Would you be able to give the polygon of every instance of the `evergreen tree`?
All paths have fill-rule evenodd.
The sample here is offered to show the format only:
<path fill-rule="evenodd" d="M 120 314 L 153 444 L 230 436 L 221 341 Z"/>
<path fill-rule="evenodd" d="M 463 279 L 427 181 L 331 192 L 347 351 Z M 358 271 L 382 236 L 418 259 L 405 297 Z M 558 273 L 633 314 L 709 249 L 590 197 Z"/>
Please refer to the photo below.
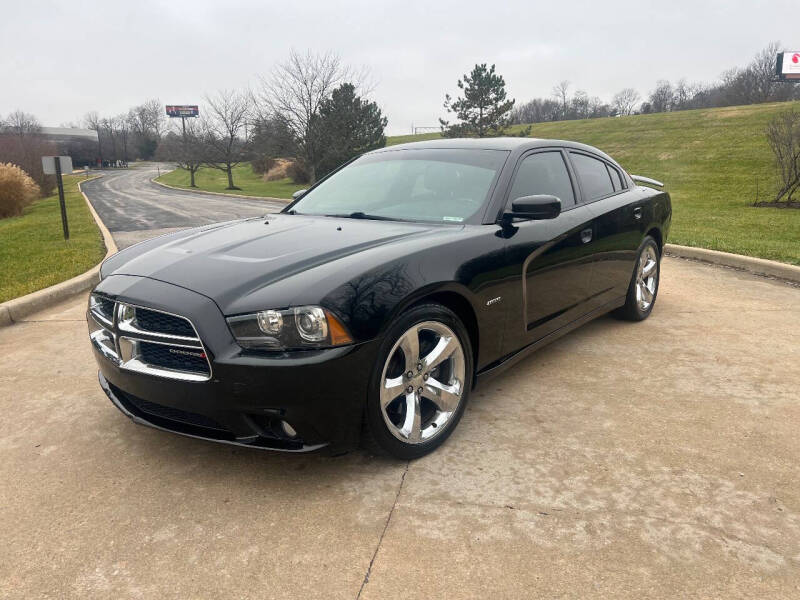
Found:
<path fill-rule="evenodd" d="M 445 98 L 444 107 L 449 112 L 454 113 L 459 122 L 451 125 L 447 120 L 439 119 L 444 137 L 482 137 L 502 135 L 509 121 L 515 100 L 507 98 L 504 78 L 495 72 L 495 65 L 488 66 L 484 63 L 475 65 L 471 73 L 458 80 L 457 85 L 463 92 L 463 97 L 453 100 L 448 93 Z"/>
<path fill-rule="evenodd" d="M 338 87 L 321 103 L 318 116 L 313 119 L 312 128 L 315 145 L 320 151 L 321 159 L 316 168 L 318 178 L 323 176 L 354 157 L 365 152 L 385 146 L 386 140 L 384 132 L 387 122 L 376 103 L 359 97 L 353 84 L 345 83 Z"/>

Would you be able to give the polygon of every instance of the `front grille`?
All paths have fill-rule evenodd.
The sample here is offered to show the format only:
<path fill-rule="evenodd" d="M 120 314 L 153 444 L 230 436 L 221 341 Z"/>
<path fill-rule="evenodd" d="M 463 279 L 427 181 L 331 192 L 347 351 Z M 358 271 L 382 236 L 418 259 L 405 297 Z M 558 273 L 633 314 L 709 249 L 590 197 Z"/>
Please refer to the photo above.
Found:
<path fill-rule="evenodd" d="M 167 369 L 208 374 L 209 371 L 205 353 L 200 349 L 177 347 L 169 345 L 139 341 L 139 359 L 146 364 Z"/>
<path fill-rule="evenodd" d="M 162 334 L 186 337 L 196 337 L 196 334 L 191 324 L 185 318 L 139 307 L 135 307 L 135 324 L 140 330 Z"/>
<path fill-rule="evenodd" d="M 93 293 L 90 297 L 89 316 L 90 338 L 98 353 L 123 369 L 166 378 L 197 382 L 211 379 L 211 367 L 205 349 L 192 324 L 187 318 L 153 309 L 130 304 L 121 301 L 117 302 Z"/>

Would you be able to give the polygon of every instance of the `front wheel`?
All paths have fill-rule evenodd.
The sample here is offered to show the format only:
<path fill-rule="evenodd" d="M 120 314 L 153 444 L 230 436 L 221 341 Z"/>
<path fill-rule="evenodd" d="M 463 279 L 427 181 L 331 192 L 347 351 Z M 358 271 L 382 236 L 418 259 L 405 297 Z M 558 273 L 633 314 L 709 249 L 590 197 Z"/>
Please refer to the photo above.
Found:
<path fill-rule="evenodd" d="M 650 236 L 646 236 L 639 249 L 639 253 L 635 268 L 630 282 L 626 298 L 626 303 L 613 313 L 620 318 L 632 321 L 641 321 L 648 317 L 652 310 L 657 297 L 660 275 L 660 253 L 658 243 Z"/>
<path fill-rule="evenodd" d="M 436 304 L 425 304 L 413 308 L 402 316 L 390 329 L 383 343 L 371 382 L 371 388 L 366 409 L 366 422 L 368 441 L 373 448 L 404 460 L 421 457 L 433 451 L 449 437 L 464 412 L 472 380 L 472 352 L 469 337 L 460 319 L 446 307 Z"/>

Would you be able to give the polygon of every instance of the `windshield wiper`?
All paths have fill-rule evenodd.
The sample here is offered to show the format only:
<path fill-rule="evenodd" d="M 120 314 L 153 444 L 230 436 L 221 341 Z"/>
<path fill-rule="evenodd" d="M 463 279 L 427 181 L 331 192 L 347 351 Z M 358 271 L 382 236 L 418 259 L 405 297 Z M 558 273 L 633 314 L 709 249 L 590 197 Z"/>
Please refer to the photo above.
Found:
<path fill-rule="evenodd" d="M 329 214 L 325 215 L 326 217 L 345 218 L 357 219 L 378 220 L 389 221 L 402 220 L 392 217 L 383 216 L 365 213 L 361 211 L 357 211 L 347 214 Z"/>

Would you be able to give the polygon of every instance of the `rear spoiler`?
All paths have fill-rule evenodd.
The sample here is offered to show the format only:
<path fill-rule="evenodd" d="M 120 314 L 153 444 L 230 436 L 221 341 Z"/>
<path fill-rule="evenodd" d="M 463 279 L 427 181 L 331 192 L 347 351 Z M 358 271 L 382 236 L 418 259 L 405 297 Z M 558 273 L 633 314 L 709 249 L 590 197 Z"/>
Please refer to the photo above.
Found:
<path fill-rule="evenodd" d="M 665 184 L 657 180 L 642 176 L 636 175 L 630 175 L 635 182 L 663 188 Z"/>

